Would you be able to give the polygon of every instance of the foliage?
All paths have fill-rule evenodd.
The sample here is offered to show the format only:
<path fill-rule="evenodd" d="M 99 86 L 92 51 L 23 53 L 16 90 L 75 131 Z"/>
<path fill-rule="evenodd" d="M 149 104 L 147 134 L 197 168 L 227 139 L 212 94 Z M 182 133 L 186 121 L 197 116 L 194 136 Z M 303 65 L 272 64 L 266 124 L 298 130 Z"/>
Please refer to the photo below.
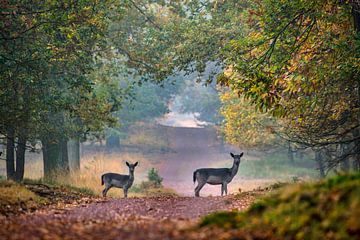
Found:
<path fill-rule="evenodd" d="M 337 159 L 329 163 L 330 168 L 335 166 L 349 156 L 356 156 L 359 152 L 358 144 L 359 120 L 359 76 L 358 36 L 352 20 L 353 15 L 352 6 L 349 2 L 323 1 L 281 1 L 266 0 L 252 3 L 243 15 L 247 27 L 246 34 L 230 41 L 224 51 L 228 68 L 218 79 L 220 83 L 229 86 L 239 94 L 250 100 L 261 111 L 267 111 L 275 116 L 284 118 L 282 134 L 291 141 L 306 147 L 317 148 L 327 148 L 328 152 L 335 152 L 339 144 L 349 144 L 349 151 L 339 155 L 335 154 L 329 159 Z"/>
<path fill-rule="evenodd" d="M 360 234 L 360 226 L 357 220 L 359 218 L 360 190 L 360 174 L 346 175 L 339 176 L 313 184 L 309 183 L 290 186 L 283 189 L 271 196 L 266 197 L 252 205 L 248 211 L 243 213 L 229 212 L 217 213 L 207 216 L 201 221 L 200 226 L 215 225 L 222 228 L 231 229 L 238 229 L 232 235 L 250 235 L 254 236 L 260 232 L 266 232 L 271 238 L 282 239 L 320 239 L 324 238 L 331 239 L 357 239 Z"/>
<path fill-rule="evenodd" d="M 218 125 L 221 122 L 222 118 L 219 111 L 221 104 L 219 97 L 219 92 L 216 88 L 214 83 L 208 84 L 206 86 L 202 83 L 193 81 L 195 80 L 194 73 L 184 79 L 184 87 L 180 90 L 178 94 L 174 100 L 173 104 L 174 109 L 182 113 L 197 113 L 199 114 L 194 116 L 199 120 Z"/>
<path fill-rule="evenodd" d="M 162 183 L 163 179 L 159 174 L 157 170 L 158 169 L 152 168 L 148 171 L 148 181 L 154 184 L 154 186 L 158 188 L 162 186 Z"/>
<path fill-rule="evenodd" d="M 246 1 L 241 3 L 237 1 L 158 1 L 158 2 L 142 0 L 129 1 L 129 9 L 126 13 L 121 21 L 111 26 L 111 37 L 118 51 L 126 56 L 127 60 L 127 65 L 131 68 L 135 68 L 139 74 L 146 78 L 161 81 L 165 79 L 176 72 L 185 73 L 191 73 L 195 71 L 201 73 L 205 72 L 208 62 L 217 65 L 208 76 L 210 80 L 220 70 L 221 48 L 229 39 L 241 34 L 239 13 L 247 3 Z"/>
<path fill-rule="evenodd" d="M 147 122 L 154 123 L 156 118 L 160 117 L 169 112 L 169 103 L 173 97 L 182 87 L 181 76 L 169 78 L 160 85 L 149 81 L 141 83 L 138 76 L 134 75 L 130 75 L 128 80 L 124 77 L 116 78 L 117 85 L 124 86 L 122 87 L 128 89 L 127 94 L 123 94 L 118 96 L 127 96 L 127 98 L 120 98 L 121 106 L 113 115 L 117 120 L 117 125 L 111 127 L 106 130 L 106 136 L 116 136 L 130 143 L 136 137 L 133 132 L 137 132 L 141 135 L 145 134 L 140 132 L 145 128 L 142 123 Z M 163 141 L 159 141 L 159 144 L 153 144 L 158 146 L 165 145 Z M 140 126 L 137 130 L 136 128 Z"/>
<path fill-rule="evenodd" d="M 3 117 L 0 122 L 0 133 L 7 138 L 7 176 L 12 179 L 14 174 L 17 180 L 22 180 L 25 148 L 30 144 L 42 140 L 45 151 L 51 145 L 59 145 L 70 138 L 78 139 L 86 136 L 89 132 L 101 130 L 107 125 L 113 123 L 111 113 L 114 103 L 94 90 L 96 85 L 101 84 L 101 79 L 95 79 L 90 74 L 99 67 L 98 59 L 108 47 L 106 36 L 110 20 L 118 19 L 124 9 L 117 1 L 58 1 L 46 0 L 48 1 L 6 1 L 1 3 L 0 70 L 0 98 L 2 105 L 0 109 L 0 113 Z M 16 152 L 16 172 L 14 168 L 14 151 L 15 145 L 22 150 Z M 54 155 L 47 159 L 43 157 L 45 162 L 56 161 Z M 59 166 L 63 163 L 55 163 Z"/>
<path fill-rule="evenodd" d="M 262 149 L 269 148 L 273 148 L 281 145 L 281 139 L 278 138 L 275 133 L 275 119 L 266 113 L 260 113 L 255 110 L 253 105 L 249 101 L 242 97 L 239 97 L 235 91 L 231 90 L 224 90 L 221 93 L 220 99 L 223 105 L 221 109 L 221 113 L 224 117 L 224 121 L 222 125 L 222 132 L 224 133 L 226 141 L 232 144 L 248 148 L 258 148 Z"/>

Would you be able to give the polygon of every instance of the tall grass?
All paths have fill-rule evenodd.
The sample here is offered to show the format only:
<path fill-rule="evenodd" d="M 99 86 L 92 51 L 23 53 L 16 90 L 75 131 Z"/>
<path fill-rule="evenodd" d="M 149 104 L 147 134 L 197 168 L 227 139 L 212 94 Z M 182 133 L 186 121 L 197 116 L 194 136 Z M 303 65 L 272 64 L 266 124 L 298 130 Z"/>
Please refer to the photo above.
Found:
<path fill-rule="evenodd" d="M 74 186 L 78 188 L 89 189 L 97 195 L 101 195 L 101 192 L 105 186 L 101 186 L 101 175 L 107 172 L 111 172 L 123 174 L 128 174 L 129 170 L 125 163 L 127 161 L 131 163 L 138 161 L 139 165 L 135 170 L 135 184 L 139 183 L 147 178 L 147 172 L 152 166 L 149 160 L 141 154 L 135 153 L 113 153 L 109 154 L 101 153 L 97 153 L 93 154 L 88 154 L 81 159 L 81 166 L 80 171 L 72 172 L 69 177 L 59 174 L 55 180 L 59 184 Z M 30 179 L 39 179 L 43 177 L 43 163 L 40 155 L 37 160 L 33 159 L 26 163 L 25 178 Z M 123 196 L 122 190 L 114 188 L 109 191 L 108 196 L 117 197 Z M 134 193 L 128 195 L 131 196 L 135 196 L 140 194 Z"/>

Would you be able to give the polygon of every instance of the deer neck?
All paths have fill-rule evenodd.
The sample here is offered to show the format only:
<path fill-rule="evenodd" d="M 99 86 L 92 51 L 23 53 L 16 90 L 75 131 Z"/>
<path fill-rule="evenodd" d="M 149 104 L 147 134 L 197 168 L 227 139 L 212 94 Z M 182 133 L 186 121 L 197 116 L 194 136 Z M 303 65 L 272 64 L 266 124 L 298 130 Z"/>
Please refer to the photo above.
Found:
<path fill-rule="evenodd" d="M 237 164 L 234 162 L 232 167 L 230 168 L 231 172 L 231 178 L 232 178 L 237 174 L 239 166 L 239 164 Z"/>
<path fill-rule="evenodd" d="M 134 178 L 134 171 L 129 171 L 129 176 L 130 180 L 133 180 Z"/>

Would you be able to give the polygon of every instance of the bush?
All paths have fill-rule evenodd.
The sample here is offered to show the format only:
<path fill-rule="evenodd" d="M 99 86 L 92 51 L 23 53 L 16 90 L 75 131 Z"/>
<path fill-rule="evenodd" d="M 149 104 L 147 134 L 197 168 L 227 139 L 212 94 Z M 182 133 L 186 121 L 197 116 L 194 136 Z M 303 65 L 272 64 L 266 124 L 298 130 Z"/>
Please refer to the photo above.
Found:
<path fill-rule="evenodd" d="M 158 172 L 155 168 L 151 168 L 148 172 L 148 181 L 153 184 L 153 185 L 155 188 L 159 188 L 162 187 L 162 183 L 163 179 L 158 173 Z"/>
<path fill-rule="evenodd" d="M 168 197 L 173 196 L 177 196 L 177 193 L 172 189 L 168 188 L 164 188 L 162 184 L 163 179 L 155 168 L 151 168 L 148 172 L 148 181 L 144 181 L 139 184 L 133 185 L 130 190 L 132 192 L 138 194 L 138 196 L 155 197 L 166 196 Z"/>

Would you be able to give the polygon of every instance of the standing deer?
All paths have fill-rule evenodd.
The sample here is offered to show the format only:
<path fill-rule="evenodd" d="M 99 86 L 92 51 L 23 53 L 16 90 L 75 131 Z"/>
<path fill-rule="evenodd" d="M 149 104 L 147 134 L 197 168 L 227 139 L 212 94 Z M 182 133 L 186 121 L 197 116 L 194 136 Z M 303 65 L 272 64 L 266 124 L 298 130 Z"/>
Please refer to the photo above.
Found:
<path fill-rule="evenodd" d="M 134 164 L 129 164 L 131 163 L 126 162 L 127 167 L 128 165 L 129 171 L 129 175 L 124 175 L 113 173 L 107 173 L 102 175 L 101 178 L 101 184 L 104 185 L 105 183 L 105 188 L 102 192 L 103 197 L 106 197 L 106 195 L 109 189 L 113 187 L 122 188 L 124 192 L 124 198 L 127 198 L 127 194 L 128 190 L 132 185 L 134 181 L 134 170 L 137 165 L 138 165 L 138 161 Z"/>
<path fill-rule="evenodd" d="M 193 174 L 193 179 L 194 183 L 198 180 L 198 184 L 195 190 L 195 196 L 199 198 L 199 193 L 200 191 L 206 183 L 213 185 L 222 185 L 221 188 L 221 196 L 223 196 L 224 190 L 226 195 L 227 195 L 227 184 L 231 182 L 235 175 L 237 174 L 240 162 L 240 158 L 243 156 L 243 152 L 239 155 L 234 155 L 233 153 L 229 153 L 234 160 L 233 165 L 231 168 L 205 168 L 197 169 Z"/>

